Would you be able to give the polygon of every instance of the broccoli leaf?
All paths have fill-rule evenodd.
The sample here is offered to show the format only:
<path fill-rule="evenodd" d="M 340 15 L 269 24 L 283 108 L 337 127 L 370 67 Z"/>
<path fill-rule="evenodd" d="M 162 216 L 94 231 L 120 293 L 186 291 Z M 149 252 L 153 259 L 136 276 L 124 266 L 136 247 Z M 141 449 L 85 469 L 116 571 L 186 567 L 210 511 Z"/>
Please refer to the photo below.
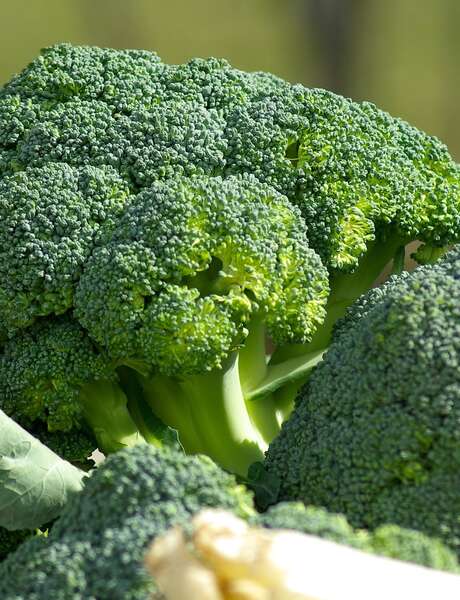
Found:
<path fill-rule="evenodd" d="M 50 521 L 57 516 L 71 494 L 82 490 L 84 473 L 58 456 L 0 411 L 0 526 L 10 530 L 23 529 L 32 529 Z"/>

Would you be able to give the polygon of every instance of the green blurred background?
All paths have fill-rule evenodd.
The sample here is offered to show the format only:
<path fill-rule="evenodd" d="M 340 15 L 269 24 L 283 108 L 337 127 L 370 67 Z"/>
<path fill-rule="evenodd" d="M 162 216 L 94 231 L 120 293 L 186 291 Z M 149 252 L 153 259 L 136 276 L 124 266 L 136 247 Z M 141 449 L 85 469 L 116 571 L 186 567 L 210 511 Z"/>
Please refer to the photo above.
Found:
<path fill-rule="evenodd" d="M 310 87 L 326 87 L 357 99 L 367 99 L 444 140 L 460 161 L 460 122 L 457 118 L 457 108 L 460 103 L 460 80 L 457 64 L 460 58 L 460 0 L 167 0 L 0 0 L 0 85 L 32 60 L 41 47 L 62 41 L 113 47 L 143 48 L 156 50 L 165 62 L 182 62 L 194 56 L 225 56 L 233 65 L 248 70 L 269 70 L 293 82 L 300 82 Z"/>

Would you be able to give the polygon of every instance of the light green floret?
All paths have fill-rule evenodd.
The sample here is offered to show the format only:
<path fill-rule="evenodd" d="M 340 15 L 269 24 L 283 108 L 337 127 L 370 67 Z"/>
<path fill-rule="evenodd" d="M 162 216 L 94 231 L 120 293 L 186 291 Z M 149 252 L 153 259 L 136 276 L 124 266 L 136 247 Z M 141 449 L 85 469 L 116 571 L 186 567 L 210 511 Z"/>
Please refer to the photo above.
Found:
<path fill-rule="evenodd" d="M 155 414 L 177 431 L 186 451 L 207 453 L 229 469 L 245 474 L 248 464 L 261 458 L 266 445 L 278 431 L 282 416 L 270 398 L 270 392 L 301 372 L 311 357 L 301 356 L 295 364 L 281 365 L 273 372 L 267 364 L 267 336 L 279 346 L 291 341 L 307 341 L 324 317 L 324 306 L 328 293 L 327 274 L 318 257 L 308 246 L 299 214 L 282 195 L 250 176 L 242 177 L 177 179 L 155 185 L 132 201 L 114 230 L 100 235 L 97 248 L 87 262 L 76 293 L 76 316 L 89 333 L 117 362 L 137 371 L 146 397 Z M 266 397 L 262 400 L 252 400 L 262 388 Z M 124 371 L 128 379 L 134 374 Z"/>

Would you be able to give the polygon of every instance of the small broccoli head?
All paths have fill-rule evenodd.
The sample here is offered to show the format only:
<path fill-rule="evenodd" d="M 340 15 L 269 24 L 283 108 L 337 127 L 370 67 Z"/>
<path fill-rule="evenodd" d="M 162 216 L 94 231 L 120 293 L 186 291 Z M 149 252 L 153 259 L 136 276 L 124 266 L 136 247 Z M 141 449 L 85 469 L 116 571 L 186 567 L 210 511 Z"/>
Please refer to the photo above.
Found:
<path fill-rule="evenodd" d="M 418 564 L 427 567 L 459 574 L 460 567 L 455 553 L 450 549 L 439 539 L 430 537 L 418 531 L 402 528 L 396 525 L 382 525 L 375 530 L 372 534 L 372 548 L 375 553 L 389 557 Z"/>
<path fill-rule="evenodd" d="M 4 328 L 12 331 L 29 325 L 39 316 L 62 313 L 72 306 L 74 286 L 78 279 L 83 265 L 92 250 L 94 236 L 103 223 L 108 227 L 124 204 L 127 194 L 126 186 L 115 172 L 108 168 L 99 169 L 89 168 L 75 169 L 65 164 L 49 164 L 41 168 L 30 168 L 0 180 L 0 316 Z"/>
<path fill-rule="evenodd" d="M 271 188 L 250 177 L 176 179 L 155 185 L 132 200 L 114 231 L 101 236 L 100 245 L 88 260 L 76 294 L 76 316 L 94 338 L 120 360 L 142 360 L 168 375 L 185 375 L 205 372 L 221 366 L 223 359 L 244 342 L 251 319 L 258 314 L 266 323 L 268 332 L 279 345 L 288 341 L 306 341 L 322 320 L 328 287 L 326 272 L 316 254 L 308 248 L 299 215 L 286 199 Z"/>
<path fill-rule="evenodd" d="M 63 600 L 74 596 L 131 600 L 146 600 L 156 587 L 143 567 L 143 559 L 148 546 L 152 540 L 176 524 L 186 525 L 194 514 L 205 508 L 225 508 L 244 518 L 253 512 L 251 496 L 230 476 L 205 457 L 187 457 L 178 452 L 156 450 L 149 446 L 141 445 L 118 453 L 108 458 L 89 478 L 83 491 L 71 500 L 44 542 L 28 542 L 0 567 L 0 595 L 5 600 L 26 597 L 31 600 L 38 600 L 56 590 L 54 597 Z"/>
<path fill-rule="evenodd" d="M 58 453 L 74 460 L 85 460 L 95 447 L 96 443 L 90 450 L 87 445 L 96 438 L 100 449 L 109 452 L 129 444 L 131 436 L 135 442 L 139 436 L 127 408 L 127 400 L 119 385 L 113 362 L 96 348 L 83 328 L 68 315 L 42 320 L 19 333 L 5 344 L 0 359 L 0 408 L 31 431 L 41 433 L 39 437 L 56 449 Z"/>
<path fill-rule="evenodd" d="M 318 504 L 346 515 L 354 526 L 374 528 L 380 524 L 390 522 L 438 537 L 458 553 L 460 501 L 459 489 L 460 445 L 458 422 L 460 415 L 460 290 L 458 274 L 448 274 L 449 265 L 458 264 L 458 250 L 447 257 L 445 266 L 423 267 L 411 274 L 391 280 L 380 294 L 372 293 L 371 302 L 361 301 L 348 325 L 340 327 L 323 363 L 318 367 L 298 398 L 296 409 L 268 450 L 266 468 L 281 479 L 281 497 Z"/>

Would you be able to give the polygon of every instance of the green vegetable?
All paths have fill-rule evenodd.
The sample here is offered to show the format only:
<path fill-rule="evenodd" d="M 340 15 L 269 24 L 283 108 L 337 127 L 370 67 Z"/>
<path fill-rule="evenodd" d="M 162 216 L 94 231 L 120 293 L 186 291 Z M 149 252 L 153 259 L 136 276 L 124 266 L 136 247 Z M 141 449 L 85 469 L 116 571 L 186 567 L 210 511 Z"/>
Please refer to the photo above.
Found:
<path fill-rule="evenodd" d="M 34 438 L 0 410 L 0 526 L 10 530 L 33 529 L 54 519 L 71 496 L 82 489 L 84 473 L 62 459 Z"/>
<path fill-rule="evenodd" d="M 67 600 L 71 598 L 109 598 L 113 600 L 147 600 L 156 587 L 143 567 L 143 559 L 148 545 L 157 536 L 176 524 L 187 524 L 191 516 L 206 507 L 221 507 L 232 511 L 242 518 L 254 513 L 251 495 L 241 486 L 237 485 L 234 477 L 224 472 L 208 458 L 203 456 L 187 457 L 175 450 L 159 450 L 147 445 L 141 445 L 113 454 L 87 479 L 83 491 L 71 499 L 45 539 L 41 537 L 28 540 L 13 554 L 0 564 L 0 597 L 4 600 L 23 598 L 30 600 Z"/>
<path fill-rule="evenodd" d="M 33 533 L 27 530 L 14 531 L 10 531 L 0 526 L 0 562 L 3 560 L 11 553 L 26 539 Z"/>
<path fill-rule="evenodd" d="M 119 51 L 62 44 L 48 49 L 0 90 L 0 338 L 5 347 L 0 363 L 1 407 L 31 431 L 47 431 L 50 442 L 81 464 L 90 438 L 107 453 L 143 441 L 161 446 L 180 443 L 187 453 L 204 452 L 228 469 L 245 477 L 250 463 L 258 461 L 292 409 L 297 389 L 324 355 L 334 323 L 360 294 L 367 290 L 390 258 L 401 265 L 406 243 L 418 239 L 425 244 L 417 255 L 423 263 L 438 256 L 446 245 L 460 240 L 460 171 L 443 144 L 366 103 L 359 104 L 322 90 L 310 90 L 262 73 L 244 73 L 217 59 L 195 59 L 184 65 L 164 65 L 155 54 L 142 51 Z M 72 444 L 65 443 L 62 432 L 72 436 Z"/>
<path fill-rule="evenodd" d="M 373 529 L 381 524 L 392 523 L 439 538 L 460 555 L 460 521 L 460 434 L 458 425 L 460 417 L 460 248 L 456 247 L 436 265 L 421 267 L 412 273 L 394 277 L 380 289 L 362 298 L 338 327 L 330 349 L 299 396 L 295 410 L 268 450 L 265 468 L 280 481 L 280 499 L 302 501 L 323 506 L 330 510 L 345 514 L 353 526 Z"/>

